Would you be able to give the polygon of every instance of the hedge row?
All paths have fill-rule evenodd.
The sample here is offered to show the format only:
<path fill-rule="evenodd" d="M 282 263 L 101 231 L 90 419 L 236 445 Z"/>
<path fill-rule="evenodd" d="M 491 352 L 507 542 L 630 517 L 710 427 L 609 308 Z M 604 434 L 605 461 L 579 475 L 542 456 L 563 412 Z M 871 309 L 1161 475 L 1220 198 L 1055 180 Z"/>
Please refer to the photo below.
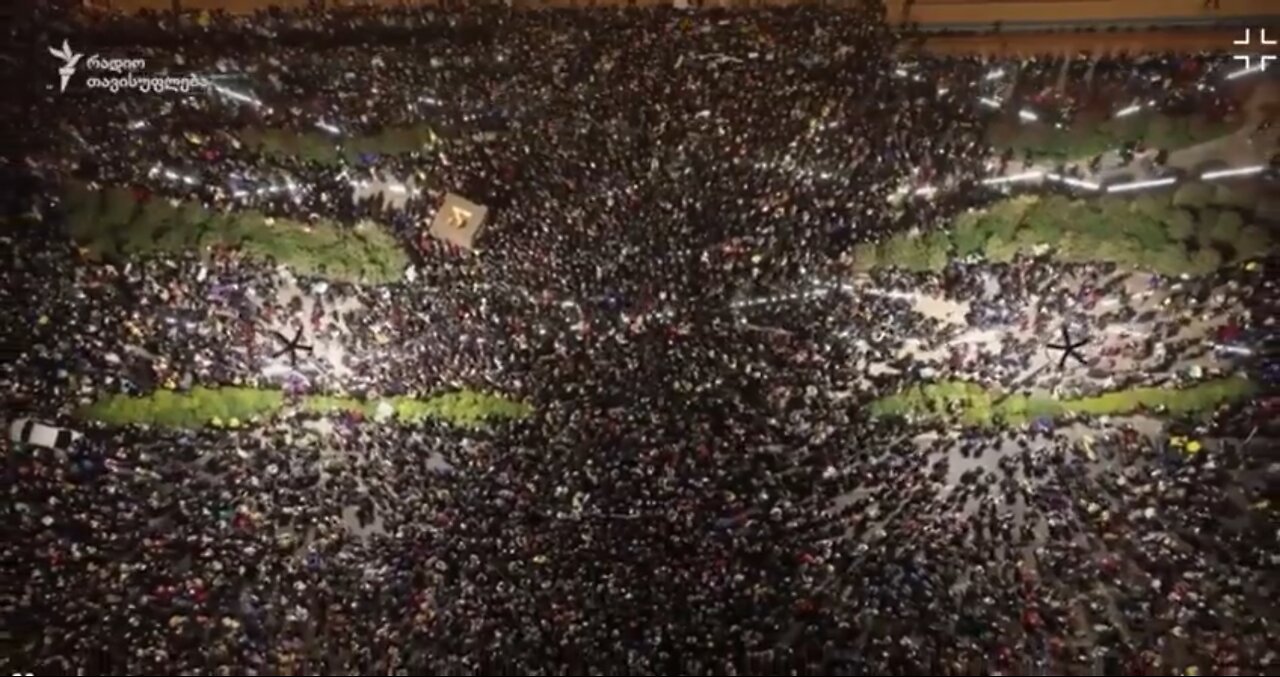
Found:
<path fill-rule="evenodd" d="M 1256 225 L 1248 225 L 1238 209 L 1242 204 L 1241 194 L 1227 187 L 1192 183 L 1173 193 L 1148 193 L 1131 199 L 1109 196 L 1075 200 L 1060 195 L 1022 196 L 998 202 L 988 209 L 961 214 L 947 231 L 935 231 L 923 236 L 905 234 L 878 244 L 864 243 L 854 248 L 854 266 L 864 271 L 879 267 L 897 267 L 920 272 L 941 270 L 952 257 L 981 256 L 993 262 L 1009 262 L 1019 254 L 1030 255 L 1047 251 L 1062 262 L 1112 262 L 1125 267 L 1168 275 L 1208 273 L 1221 266 L 1262 255 L 1275 245 L 1267 231 Z"/>
<path fill-rule="evenodd" d="M 1011 148 L 1020 154 L 1029 150 L 1037 155 L 1045 155 L 1072 161 L 1083 160 L 1108 151 L 1118 150 L 1129 141 L 1141 141 L 1151 148 L 1174 150 L 1213 140 L 1234 132 L 1235 123 L 1211 120 L 1201 115 L 1180 116 L 1146 113 L 1138 113 L 1127 117 L 1102 119 L 1095 115 L 1083 114 L 1064 128 L 1038 122 L 1023 122 L 1015 116 L 998 120 L 987 126 L 987 142 L 999 151 Z"/>
<path fill-rule="evenodd" d="M 425 124 L 418 124 L 413 126 L 390 128 L 374 135 L 346 137 L 336 137 L 320 130 L 302 133 L 280 129 L 268 129 L 248 128 L 240 131 L 239 137 L 248 146 L 269 155 L 293 157 L 330 164 L 336 164 L 343 160 L 355 164 L 363 154 L 390 155 L 401 155 L 433 147 L 440 141 L 432 127 Z"/>
<path fill-rule="evenodd" d="M 1233 377 L 1204 382 L 1184 389 L 1160 388 L 1137 388 L 1107 393 L 1099 396 L 1070 400 L 1058 400 L 1046 397 L 1017 394 L 1002 398 L 1000 393 L 973 383 L 954 381 L 911 386 L 898 394 L 882 398 L 872 403 L 870 409 L 873 415 L 885 417 L 909 417 L 921 419 L 955 418 L 966 424 L 987 426 L 1000 422 L 1009 425 L 1019 425 L 1041 418 L 1060 418 L 1068 414 L 1117 415 L 1161 408 L 1173 414 L 1181 414 L 1212 411 L 1225 402 L 1246 398 L 1255 392 L 1255 385 L 1246 378 Z"/>
<path fill-rule="evenodd" d="M 478 425 L 489 419 L 513 419 L 522 418 L 532 413 L 532 408 L 525 403 L 486 393 L 466 390 L 438 395 L 424 400 L 410 397 L 393 397 L 385 400 L 394 410 L 396 418 L 403 422 L 415 422 L 427 419 L 439 419 L 466 426 Z M 381 401 L 365 401 L 349 398 L 326 396 L 313 396 L 305 399 L 303 405 L 306 409 L 318 412 L 357 411 L 367 416 L 374 416 Z"/>
<path fill-rule="evenodd" d="M 130 191 L 119 187 L 93 191 L 75 184 L 68 188 L 66 199 L 72 238 L 98 258 L 117 260 L 158 252 L 206 251 L 213 246 L 237 248 L 247 257 L 268 263 L 283 264 L 298 273 L 352 282 L 387 283 L 401 279 L 410 260 L 394 237 L 377 225 L 366 223 L 349 229 L 327 220 L 311 226 L 284 219 L 268 219 L 254 210 L 231 213 L 210 212 L 194 201 L 174 204 L 166 199 L 153 198 L 139 203 Z"/>
<path fill-rule="evenodd" d="M 281 391 L 238 387 L 211 388 L 197 387 L 185 392 L 162 390 L 140 397 L 114 395 L 103 398 L 78 411 L 79 417 L 115 425 L 143 424 L 176 428 L 197 428 L 212 425 L 233 426 L 269 418 L 285 408 L 285 397 Z M 401 422 L 415 422 L 427 419 L 437 419 L 472 428 L 492 419 L 512 419 L 527 416 L 532 410 L 528 404 L 481 392 L 464 390 L 421 399 L 398 397 L 385 399 Z M 308 396 L 301 401 L 302 408 L 318 412 L 358 412 L 369 417 L 373 417 L 383 399 L 370 401 L 328 396 Z"/>

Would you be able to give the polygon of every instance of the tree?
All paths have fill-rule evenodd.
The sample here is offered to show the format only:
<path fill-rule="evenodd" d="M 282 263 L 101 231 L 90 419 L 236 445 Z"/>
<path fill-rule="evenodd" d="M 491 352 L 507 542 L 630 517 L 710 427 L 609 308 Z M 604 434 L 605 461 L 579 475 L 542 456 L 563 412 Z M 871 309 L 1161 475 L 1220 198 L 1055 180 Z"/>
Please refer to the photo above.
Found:
<path fill-rule="evenodd" d="M 1216 249 L 1209 247 L 1199 249 L 1192 257 L 1189 264 L 1190 268 L 1189 273 L 1196 275 L 1203 275 L 1211 273 L 1219 267 L 1222 263 L 1222 257 Z"/>
<path fill-rule="evenodd" d="M 189 201 L 181 204 L 178 208 L 174 220 L 182 227 L 189 230 L 192 230 L 197 228 L 211 217 L 211 213 L 203 207 L 199 202 Z"/>
<path fill-rule="evenodd" d="M 983 216 L 978 212 L 966 212 L 956 219 L 952 232 L 951 238 L 954 244 L 955 254 L 959 259 L 982 251 L 989 234 L 983 221 Z"/>
<path fill-rule="evenodd" d="M 904 249 L 906 256 L 902 266 L 914 272 L 925 272 L 931 270 L 931 265 L 927 242 L 923 237 L 907 237 Z"/>
<path fill-rule="evenodd" d="M 1122 232 L 1137 241 L 1143 249 L 1156 249 L 1164 246 L 1169 242 L 1165 230 L 1160 222 L 1148 214 L 1140 212 L 1132 214 L 1130 218 L 1120 224 Z"/>
<path fill-rule="evenodd" d="M 202 250 L 217 246 L 229 246 L 234 243 L 227 236 L 234 217 L 224 213 L 218 213 L 213 215 L 200 226 L 197 246 Z"/>
<path fill-rule="evenodd" d="M 1033 196 L 1021 196 L 1016 198 L 999 202 L 988 210 L 987 217 L 983 220 L 983 224 L 990 234 L 997 235 L 1009 240 L 1031 210 L 1041 208 L 1041 201 Z"/>
<path fill-rule="evenodd" d="M 151 232 L 173 221 L 177 214 L 177 210 L 165 199 L 153 199 L 146 202 L 129 225 L 131 230 Z"/>
<path fill-rule="evenodd" d="M 1051 203 L 1043 203 L 1028 211 L 1023 222 L 1026 227 L 1017 232 L 1024 240 L 1038 243 L 1047 242 L 1054 242 L 1062 237 L 1066 228 L 1066 223 L 1059 218 L 1060 214 Z"/>
<path fill-rule="evenodd" d="M 1016 246 L 1016 250 L 1025 254 L 1030 254 L 1035 250 L 1038 245 L 1042 245 L 1053 244 L 1060 240 L 1060 237 L 1042 237 L 1030 228 L 1021 228 L 1014 235 L 1013 242 Z"/>
<path fill-rule="evenodd" d="M 176 226 L 177 210 L 165 199 L 152 199 L 146 203 L 131 222 L 121 230 L 118 240 L 126 254 L 133 255 L 153 251 L 157 248 L 159 237 Z"/>
<path fill-rule="evenodd" d="M 1173 244 L 1165 247 L 1153 250 L 1139 250 L 1135 254 L 1135 260 L 1141 260 L 1143 267 L 1165 275 L 1179 275 L 1188 271 L 1192 266 L 1182 245 L 1178 244 Z"/>
<path fill-rule="evenodd" d="M 105 221 L 100 217 L 104 208 L 102 191 L 91 191 L 75 183 L 73 190 L 69 191 L 67 200 L 68 212 L 68 224 L 73 237 L 82 243 L 94 240 L 100 233 L 100 225 Z"/>
<path fill-rule="evenodd" d="M 130 223 L 134 218 L 139 208 L 139 204 L 127 189 L 117 187 L 106 190 L 103 197 L 100 229 L 115 230 Z"/>
<path fill-rule="evenodd" d="M 1131 216 L 1127 204 L 1110 198 L 1099 200 L 1076 200 L 1070 208 L 1062 212 L 1059 217 L 1063 222 L 1062 230 L 1077 233 L 1091 240 L 1098 240 L 1112 237 L 1122 229 L 1123 225 Z"/>
<path fill-rule="evenodd" d="M 1175 206 L 1197 208 L 1203 208 L 1209 204 L 1213 196 L 1213 187 L 1207 183 L 1196 182 L 1186 184 L 1178 188 L 1174 194 L 1172 202 Z"/>
<path fill-rule="evenodd" d="M 1225 210 L 1220 213 L 1208 232 L 1208 237 L 1212 240 L 1226 245 L 1235 246 L 1239 237 L 1244 224 L 1242 217 L 1235 211 Z"/>
<path fill-rule="evenodd" d="M 1124 237 L 1122 238 L 1114 238 L 1111 242 L 1115 244 L 1116 260 L 1117 264 L 1133 267 L 1142 267 L 1144 254 L 1145 256 L 1147 251 L 1138 240 L 1131 237 Z"/>
<path fill-rule="evenodd" d="M 1085 262 L 1100 260 L 1096 255 L 1098 245 L 1095 239 L 1082 233 L 1068 232 L 1056 244 L 1057 259 L 1068 262 Z"/>
<path fill-rule="evenodd" d="M 141 254 L 157 250 L 171 252 L 204 251 L 213 246 L 239 247 L 248 255 L 264 262 L 284 264 L 302 273 L 317 274 L 353 282 L 389 283 L 400 278 L 408 265 L 408 258 L 396 237 L 376 224 L 364 223 L 351 230 L 326 220 L 309 227 L 286 219 L 277 219 L 269 226 L 262 214 L 254 211 L 210 213 L 195 202 L 180 203 L 176 209 L 169 200 L 153 199 L 140 208 L 129 191 L 119 189 L 76 194 L 73 234 L 96 258 L 119 259 L 131 254 Z M 102 211 L 111 211 L 110 217 L 93 209 L 95 204 L 103 204 Z"/>
<path fill-rule="evenodd" d="M 862 272 L 867 272 L 872 270 L 880 264 L 878 246 L 874 243 L 860 243 L 853 248 L 853 267 L 855 271 Z"/>
<path fill-rule="evenodd" d="M 952 245 L 951 241 L 945 231 L 932 231 L 925 238 L 925 255 L 928 269 L 935 272 L 941 271 L 945 268 L 950 256 Z"/>
<path fill-rule="evenodd" d="M 1212 246 L 1212 234 L 1216 228 L 1220 213 L 1217 209 L 1211 207 L 1207 207 L 1197 211 L 1197 222 L 1195 228 L 1195 237 L 1201 246 Z"/>
<path fill-rule="evenodd" d="M 1153 220 L 1160 220 L 1165 214 L 1169 205 L 1169 198 L 1165 196 L 1147 193 L 1139 195 L 1132 200 L 1129 208 L 1131 212 L 1145 216 Z"/>
<path fill-rule="evenodd" d="M 1264 229 L 1255 225 L 1247 225 L 1240 230 L 1233 245 L 1239 259 L 1261 258 L 1267 255 L 1274 247 L 1274 242 Z"/>
<path fill-rule="evenodd" d="M 1191 214 L 1184 209 L 1172 208 L 1166 212 L 1164 224 L 1166 238 L 1177 241 L 1184 241 L 1190 239 L 1194 232 L 1195 223 Z"/>
<path fill-rule="evenodd" d="M 1212 203 L 1217 206 L 1247 210 L 1251 210 L 1257 205 L 1257 199 L 1250 191 L 1225 184 L 1220 184 L 1214 188 Z"/>
<path fill-rule="evenodd" d="M 1094 240 L 1094 252 L 1092 256 L 1093 260 L 1113 262 L 1125 266 L 1132 267 L 1137 264 L 1133 254 L 1125 239 L 1117 237 Z"/>
<path fill-rule="evenodd" d="M 1017 244 L 1008 241 L 1003 237 L 999 235 L 994 235 L 985 243 L 985 255 L 991 261 L 997 263 L 1007 263 L 1013 260 L 1017 253 Z"/>
<path fill-rule="evenodd" d="M 884 264 L 918 272 L 930 270 L 930 258 L 925 239 L 921 237 L 903 235 L 899 235 L 887 241 L 881 251 L 881 259 Z"/>
<path fill-rule="evenodd" d="M 905 235 L 898 235 L 882 243 L 881 254 L 882 263 L 889 266 L 907 268 L 907 263 L 912 257 L 912 244 L 909 237 Z"/>

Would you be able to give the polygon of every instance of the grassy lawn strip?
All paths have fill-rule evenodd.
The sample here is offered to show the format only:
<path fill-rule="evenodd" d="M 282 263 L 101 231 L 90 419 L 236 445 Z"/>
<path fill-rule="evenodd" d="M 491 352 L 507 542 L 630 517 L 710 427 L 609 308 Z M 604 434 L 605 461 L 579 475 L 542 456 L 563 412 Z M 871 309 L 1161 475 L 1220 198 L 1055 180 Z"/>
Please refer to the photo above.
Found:
<path fill-rule="evenodd" d="M 71 236 L 94 257 L 114 261 L 161 252 L 208 251 L 213 245 L 237 249 L 249 258 L 268 264 L 282 264 L 299 274 L 357 283 L 383 284 L 400 280 L 410 260 L 396 238 L 375 224 L 365 223 L 349 229 L 327 220 L 311 226 L 285 219 L 269 220 L 258 212 L 217 213 L 206 210 L 196 202 L 184 202 L 175 207 L 168 199 L 154 198 L 139 204 L 128 189 L 117 187 L 94 191 L 73 183 L 65 194 Z"/>
<path fill-rule="evenodd" d="M 265 154 L 283 157 L 292 157 L 329 164 L 336 164 L 344 160 L 354 164 L 362 154 L 399 155 L 428 150 L 439 143 L 439 138 L 428 124 L 418 124 L 414 126 L 389 128 L 375 135 L 347 137 L 336 137 L 321 131 L 298 132 L 279 129 L 248 128 L 241 131 L 239 137 L 247 146 Z"/>
<path fill-rule="evenodd" d="M 1179 414 L 1212 411 L 1223 403 L 1248 397 L 1257 390 L 1254 383 L 1241 376 L 1203 382 L 1184 389 L 1149 387 L 1110 392 L 1098 396 L 1067 400 L 1017 394 L 1001 399 L 1001 394 L 973 383 L 954 381 L 911 386 L 899 393 L 873 402 L 870 409 L 874 416 L 924 419 L 939 418 L 957 418 L 965 424 L 987 426 L 995 424 L 1020 425 L 1039 418 L 1059 418 L 1072 413 L 1098 415 L 1122 415 L 1160 407 L 1172 414 Z"/>
<path fill-rule="evenodd" d="M 947 230 L 920 235 L 902 234 L 881 243 L 864 243 L 854 248 L 854 269 L 865 271 L 878 267 L 896 267 L 919 272 L 942 270 L 951 258 L 979 257 L 996 263 L 1012 261 L 1017 255 L 1035 255 L 1046 251 L 1061 262 L 1112 262 L 1131 269 L 1171 275 L 1202 275 L 1221 267 L 1264 256 L 1275 244 L 1265 228 L 1245 223 L 1251 213 L 1249 196 L 1228 186 L 1191 183 L 1172 193 L 1150 193 L 1131 198 L 1108 196 L 1074 199 L 1059 195 L 1026 195 L 1000 201 L 985 210 L 962 213 Z"/>
<path fill-rule="evenodd" d="M 1143 141 L 1147 147 L 1172 151 L 1210 141 L 1232 133 L 1238 126 L 1236 121 L 1214 121 L 1201 115 L 1171 116 L 1146 111 L 1122 118 L 1106 118 L 1108 111 L 1085 111 L 1068 126 L 1061 128 L 1042 122 L 1024 122 L 1014 112 L 993 122 L 987 128 L 987 142 L 998 151 L 1012 148 L 1019 155 L 1029 150 L 1037 156 L 1048 156 L 1069 161 L 1084 160 L 1108 151 L 1118 150 L 1128 141 Z"/>
<path fill-rule="evenodd" d="M 176 428 L 197 428 L 212 425 L 234 425 L 270 418 L 286 406 L 283 391 L 236 387 L 214 388 L 196 387 L 186 392 L 160 390 L 143 397 L 111 395 L 82 408 L 78 413 L 79 417 L 115 425 L 142 424 Z M 468 389 L 420 399 L 401 396 L 386 399 L 400 422 L 415 422 L 427 419 L 440 419 L 459 426 L 474 427 L 493 419 L 525 417 L 533 410 L 528 404 Z M 356 411 L 372 418 L 382 400 L 367 401 L 333 396 L 309 396 L 302 399 L 302 406 L 310 411 L 323 412 Z"/>

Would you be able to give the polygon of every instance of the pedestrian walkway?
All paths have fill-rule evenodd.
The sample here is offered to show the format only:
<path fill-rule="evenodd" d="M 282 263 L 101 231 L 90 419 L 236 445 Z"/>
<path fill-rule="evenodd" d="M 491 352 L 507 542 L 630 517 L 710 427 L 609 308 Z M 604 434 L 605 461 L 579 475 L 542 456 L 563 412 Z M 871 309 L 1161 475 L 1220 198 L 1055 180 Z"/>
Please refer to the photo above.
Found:
<path fill-rule="evenodd" d="M 1148 275 L 1131 273 L 1108 294 L 1093 298 L 1089 305 L 1079 301 L 1082 289 L 1080 281 L 1066 278 L 1053 288 L 1031 298 L 1016 322 L 981 326 L 970 326 L 965 316 L 969 305 L 931 294 L 878 289 L 864 281 L 855 283 L 851 294 L 882 294 L 912 300 L 913 310 L 947 308 L 945 313 L 931 315 L 961 329 L 939 344 L 926 336 L 901 335 L 892 358 L 869 356 L 861 369 L 872 376 L 903 373 L 904 366 L 939 380 L 968 380 L 1004 390 L 1047 396 L 1112 389 L 1130 381 L 1145 381 L 1151 375 L 1200 374 L 1231 370 L 1231 362 L 1211 350 L 1215 332 L 1243 309 L 1236 306 L 1215 306 L 1195 317 L 1171 312 L 1167 299 L 1183 290 L 1178 282 L 1151 289 Z M 1045 345 L 1055 338 L 1059 327 L 1068 320 L 1085 323 L 1090 342 L 1083 351 L 1090 364 L 1067 363 L 1061 370 Z M 1072 300 L 1065 312 L 1054 309 L 1048 302 L 1064 293 Z M 1127 304 L 1133 318 L 1120 322 L 1118 311 Z M 1148 342 L 1152 341 L 1155 349 L 1148 351 Z"/>

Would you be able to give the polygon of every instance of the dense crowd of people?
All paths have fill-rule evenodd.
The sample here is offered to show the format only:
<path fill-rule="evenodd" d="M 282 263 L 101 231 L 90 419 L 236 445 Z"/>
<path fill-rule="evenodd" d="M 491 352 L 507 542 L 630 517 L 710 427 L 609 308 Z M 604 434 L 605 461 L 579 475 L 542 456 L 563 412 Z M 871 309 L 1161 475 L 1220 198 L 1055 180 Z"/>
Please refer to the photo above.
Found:
<path fill-rule="evenodd" d="M 1271 674 L 1276 670 L 1277 530 L 1260 442 L 1276 434 L 1263 400 L 1235 404 L 1152 432 L 1150 418 L 998 430 L 867 415 L 869 401 L 925 377 L 1029 388 L 1036 340 L 1066 321 L 1092 329 L 1134 321 L 1149 332 L 1133 360 L 1151 367 L 1110 375 L 1109 387 L 1155 383 L 1206 355 L 1180 332 L 1192 321 L 1267 331 L 1276 285 L 1263 268 L 1234 268 L 1193 280 L 1152 279 L 1155 303 L 1112 267 L 1022 258 L 1008 265 L 956 260 L 940 275 L 879 271 L 839 293 L 789 294 L 847 277 L 851 246 L 942 223 L 994 196 L 978 183 L 1001 150 L 988 147 L 981 99 L 1008 85 L 995 71 L 1022 71 L 1003 95 L 1070 115 L 1091 93 L 1052 87 L 1060 72 L 1039 62 L 895 57 L 898 40 L 877 4 L 836 12 L 809 7 L 726 14 L 647 10 L 520 13 L 505 9 L 275 12 L 254 17 L 84 16 L 41 2 L 10 33 L 13 58 L 46 65 L 48 45 L 145 60 L 148 71 L 216 75 L 217 87 L 196 97 L 57 89 L 53 66 L 0 107 L 34 121 L 0 187 L 8 222 L 1 237 L 6 410 L 83 430 L 86 437 L 67 453 L 12 443 L 3 458 L 7 576 L 3 626 L 16 649 L 0 657 L 13 672 L 167 674 L 661 674 Z M 63 185 L 129 186 L 138 200 L 190 200 L 216 212 L 250 209 L 298 221 L 381 222 L 414 253 L 413 274 L 394 284 L 365 285 L 302 277 L 222 249 L 93 262 L 64 232 Z M 532 404 L 530 417 L 466 430 L 435 422 L 406 425 L 295 410 L 237 430 L 102 426 L 73 416 L 94 397 L 234 384 L 271 387 L 272 326 L 305 326 L 324 345 L 304 366 L 314 393 L 422 394 L 464 387 L 504 393 Z M 265 151 L 241 140 L 246 127 L 347 138 L 427 122 L 440 140 L 414 151 L 324 162 Z M 1096 89 L 1178 101 L 1228 96 L 1184 87 L 1231 66 L 1228 58 L 1099 59 Z M 479 255 L 421 245 L 421 230 L 448 191 L 492 207 Z M 358 199 L 352 182 L 410 179 L 417 190 L 397 207 L 381 193 Z M 956 348 L 963 331 L 1012 328 L 996 352 Z M 963 305 L 959 324 L 918 311 L 925 295 Z M 1205 451 L 1190 455 L 1167 444 L 1168 433 L 1204 439 Z M 1099 391 L 1096 373 L 1073 376 L 1071 391 Z M 1245 363 L 1211 359 L 1209 374 L 1242 372 Z M 925 200 L 898 195 L 923 185 L 946 188 Z"/>

